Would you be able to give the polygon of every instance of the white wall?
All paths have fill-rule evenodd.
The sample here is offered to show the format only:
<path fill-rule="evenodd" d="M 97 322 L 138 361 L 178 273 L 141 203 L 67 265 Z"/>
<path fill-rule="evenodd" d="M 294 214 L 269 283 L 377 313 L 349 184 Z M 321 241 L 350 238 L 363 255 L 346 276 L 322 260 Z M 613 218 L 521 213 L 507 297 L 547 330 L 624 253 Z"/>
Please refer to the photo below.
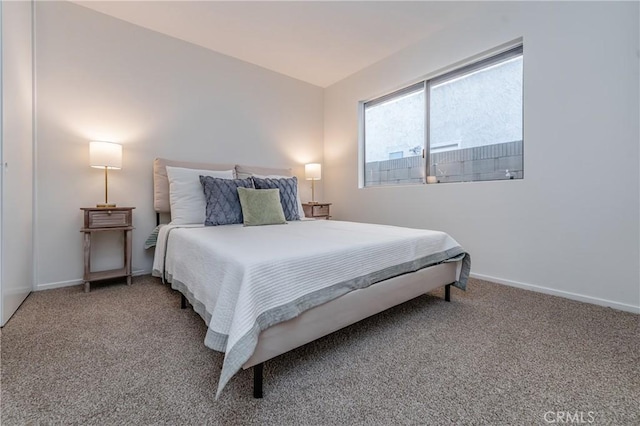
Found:
<path fill-rule="evenodd" d="M 306 162 L 323 160 L 323 94 L 322 89 L 173 38 L 168 37 L 66 2 L 38 2 L 36 8 L 37 154 L 37 284 L 40 289 L 79 283 L 82 276 L 81 207 L 91 206 L 104 200 L 104 179 L 102 171 L 88 167 L 88 144 L 91 139 L 123 143 L 123 169 L 109 173 L 109 199 L 121 206 L 134 206 L 133 273 L 150 272 L 153 253 L 142 249 L 144 241 L 155 225 L 152 197 L 152 162 L 155 157 L 197 161 L 232 162 L 270 166 L 293 166 L 300 179 Z M 92 260 L 96 270 L 117 267 L 121 262 L 117 235 L 103 235 L 105 241 L 95 240 L 98 247 Z M 310 197 L 310 186 L 303 180 L 303 198 Z"/>
<path fill-rule="evenodd" d="M 2 183 L 0 193 L 2 246 L 1 251 L 1 324 L 3 326 L 33 288 L 33 250 L 32 246 L 33 228 L 33 179 L 33 122 L 32 33 L 32 2 L 3 2 L 0 25 L 1 29 L 0 36 L 2 48 L 2 66 L 1 93 L 2 109 L 0 170 Z"/>
<path fill-rule="evenodd" d="M 472 273 L 495 281 L 633 311 L 640 311 L 639 186 L 639 3 L 589 3 L 575 2 L 515 3 L 507 2 L 479 4 L 477 14 L 332 86 L 325 90 L 325 198 L 333 203 L 332 212 L 335 218 L 443 230 L 453 235 L 472 255 Z M 358 189 L 358 102 L 385 93 L 521 36 L 524 40 L 524 121 L 525 180 Z"/>

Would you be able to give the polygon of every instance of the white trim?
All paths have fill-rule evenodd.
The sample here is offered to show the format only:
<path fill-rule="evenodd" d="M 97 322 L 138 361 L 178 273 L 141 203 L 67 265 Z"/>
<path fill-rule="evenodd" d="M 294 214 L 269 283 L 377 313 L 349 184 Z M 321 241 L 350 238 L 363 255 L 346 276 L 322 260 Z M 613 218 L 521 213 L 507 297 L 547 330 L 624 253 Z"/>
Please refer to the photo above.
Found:
<path fill-rule="evenodd" d="M 562 297 L 568 299 L 612 308 L 618 310 L 640 314 L 640 306 L 636 306 L 599 298 L 558 290 L 536 285 L 509 280 L 502 279 L 481 274 L 471 273 L 469 277 L 523 289 L 539 293 Z"/>
<path fill-rule="evenodd" d="M 78 285 L 83 283 L 83 279 L 76 279 L 72 280 L 56 282 L 39 284 L 38 284 L 34 290 L 37 291 L 48 290 L 53 289 L 73 286 Z M 132 275 L 134 276 L 147 275 L 151 274 L 151 270 L 138 270 L 136 271 L 132 271 Z"/>
<path fill-rule="evenodd" d="M 38 188 L 37 133 L 37 92 L 36 88 L 37 84 L 36 79 L 36 2 L 32 0 L 31 5 L 31 38 L 32 68 L 31 72 L 32 84 L 32 254 L 32 291 L 37 288 L 36 284 L 38 281 L 38 252 L 37 248 L 39 243 L 38 238 Z"/>
<path fill-rule="evenodd" d="M 535 292 L 557 296 L 572 300 L 608 307 L 622 311 L 640 314 L 640 306 L 635 306 L 603 299 L 578 294 L 520 282 L 498 278 L 481 274 L 471 273 L 469 277 L 512 287 L 519 288 Z M 83 279 L 75 279 L 73 280 L 63 281 L 50 283 L 38 284 L 35 290 L 39 291 L 78 285 L 83 283 Z M 138 270 L 132 272 L 132 276 L 150 275 L 152 270 Z"/>
<path fill-rule="evenodd" d="M 3 198 L 4 190 L 4 126 L 4 81 L 3 58 L 4 51 L 3 32 L 3 8 L 4 4 L 0 0 L 0 326 L 4 326 L 5 324 L 3 313 L 4 298 L 2 280 L 3 282 L 3 257 L 2 255 L 3 238 L 2 239 L 4 223 L 3 214 L 3 208 L 4 202 Z"/>
<path fill-rule="evenodd" d="M 365 153 L 365 125 L 364 120 L 365 102 L 363 101 L 359 101 L 357 106 L 358 110 L 357 112 L 358 116 L 358 184 L 358 188 L 362 190 L 365 186 L 365 182 L 366 178 L 365 173 L 365 160 L 366 162 Z"/>

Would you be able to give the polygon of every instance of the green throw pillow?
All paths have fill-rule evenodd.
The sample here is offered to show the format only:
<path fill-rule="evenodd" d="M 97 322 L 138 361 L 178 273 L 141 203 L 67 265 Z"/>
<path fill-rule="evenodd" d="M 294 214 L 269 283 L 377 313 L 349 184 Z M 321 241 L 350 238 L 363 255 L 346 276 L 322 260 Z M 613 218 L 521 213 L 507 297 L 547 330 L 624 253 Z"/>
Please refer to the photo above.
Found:
<path fill-rule="evenodd" d="M 286 223 L 285 217 L 280 200 L 279 189 L 253 189 L 238 187 L 237 189 L 240 201 L 245 226 L 267 225 L 274 224 L 282 224 Z"/>

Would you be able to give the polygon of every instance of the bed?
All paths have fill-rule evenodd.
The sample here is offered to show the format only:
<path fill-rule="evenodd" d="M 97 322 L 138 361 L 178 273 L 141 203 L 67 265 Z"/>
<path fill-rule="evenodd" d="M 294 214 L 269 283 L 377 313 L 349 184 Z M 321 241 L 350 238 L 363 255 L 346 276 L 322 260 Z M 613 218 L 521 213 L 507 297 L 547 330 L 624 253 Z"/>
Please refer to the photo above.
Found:
<path fill-rule="evenodd" d="M 451 285 L 465 289 L 470 267 L 470 257 L 453 238 L 443 232 L 349 222 L 301 219 L 281 225 L 247 226 L 240 224 L 205 226 L 198 224 L 167 224 L 159 229 L 152 273 L 161 277 L 182 294 L 182 307 L 188 301 L 208 326 L 205 346 L 225 353 L 216 398 L 235 373 L 241 369 L 254 368 L 254 397 L 261 398 L 263 394 L 263 363 L 275 357 L 384 310 L 441 287 L 445 287 L 445 299 L 449 302 Z M 154 205 L 158 216 L 171 211 L 166 165 L 207 170 L 228 170 L 229 164 L 179 163 L 157 158 L 154 164 Z M 292 175 L 289 169 L 270 169 L 233 165 L 234 177 L 257 175 Z"/>

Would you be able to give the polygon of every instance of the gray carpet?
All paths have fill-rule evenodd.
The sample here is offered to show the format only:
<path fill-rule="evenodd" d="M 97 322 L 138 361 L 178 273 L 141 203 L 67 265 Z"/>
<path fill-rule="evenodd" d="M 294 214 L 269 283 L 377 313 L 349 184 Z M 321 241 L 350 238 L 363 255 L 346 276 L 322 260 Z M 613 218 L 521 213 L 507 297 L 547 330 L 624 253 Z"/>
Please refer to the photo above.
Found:
<path fill-rule="evenodd" d="M 111 283 L 94 285 L 90 294 L 83 293 L 80 286 L 32 293 L 1 332 L 1 382 L 2 424 L 280 424 L 546 424 L 567 412 L 593 424 L 640 425 L 638 403 L 640 399 L 639 316 L 472 279 L 466 293 L 452 288 L 452 303 L 442 301 L 442 290 L 411 301 L 265 363 L 265 399 L 252 399 L 252 371 L 243 371 L 233 378 L 217 402 L 214 397 L 222 355 L 204 347 L 205 325 L 194 311 L 180 309 L 180 296 L 152 277 L 138 277 L 132 286 Z"/>

